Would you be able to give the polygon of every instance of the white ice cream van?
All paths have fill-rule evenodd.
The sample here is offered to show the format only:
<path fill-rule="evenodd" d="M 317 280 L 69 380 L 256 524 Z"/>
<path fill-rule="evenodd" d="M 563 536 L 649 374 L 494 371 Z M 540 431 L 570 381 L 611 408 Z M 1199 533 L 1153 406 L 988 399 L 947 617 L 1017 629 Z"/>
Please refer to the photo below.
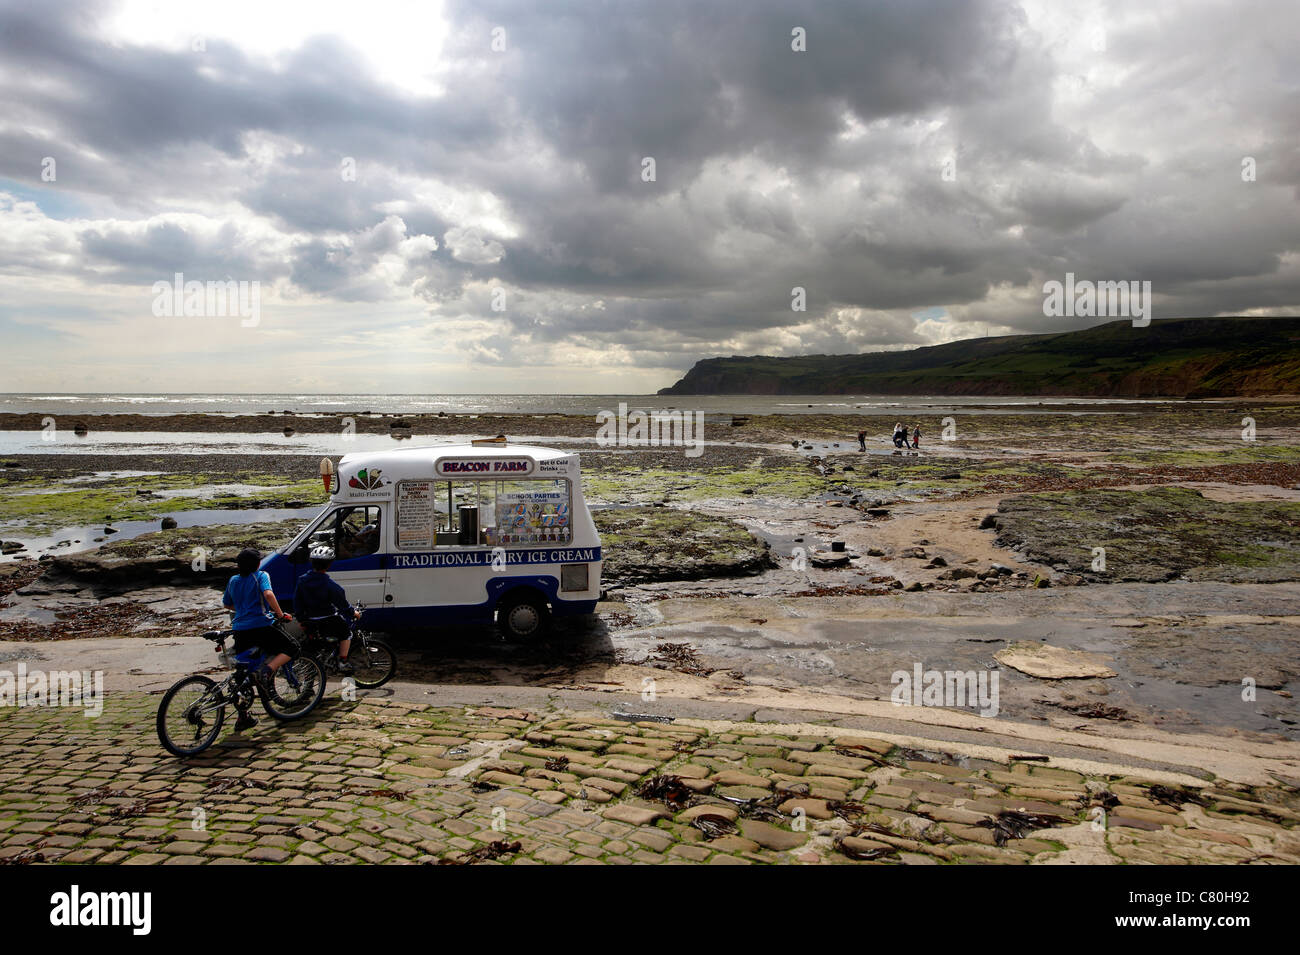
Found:
<path fill-rule="evenodd" d="M 335 468 L 322 461 L 322 471 L 331 495 L 330 503 L 287 545 L 263 560 L 280 604 L 289 610 L 296 579 L 309 570 L 308 553 L 318 543 L 328 543 L 337 553 L 329 574 L 343 587 L 350 601 L 364 604 L 363 623 L 371 629 L 390 630 L 496 619 L 505 632 L 518 639 L 542 632 L 551 615 L 592 614 L 600 592 L 602 558 L 600 538 L 583 497 L 578 455 L 539 447 L 506 445 L 499 440 L 472 444 L 344 455 Z"/>

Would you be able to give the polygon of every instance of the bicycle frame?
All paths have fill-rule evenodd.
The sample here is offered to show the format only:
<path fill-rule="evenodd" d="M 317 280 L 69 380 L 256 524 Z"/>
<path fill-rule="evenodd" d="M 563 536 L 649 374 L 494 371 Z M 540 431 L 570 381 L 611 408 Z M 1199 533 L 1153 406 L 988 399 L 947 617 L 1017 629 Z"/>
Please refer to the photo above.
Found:
<path fill-rule="evenodd" d="M 232 674 L 209 690 L 204 698 L 213 697 L 210 702 L 204 703 L 202 700 L 191 707 L 190 712 L 195 715 L 201 715 L 223 709 L 235 703 L 234 696 L 228 691 L 235 680 L 236 674 Z"/>
<path fill-rule="evenodd" d="M 233 672 L 217 685 L 215 691 L 221 691 L 227 699 L 221 706 L 228 705 L 234 702 L 233 696 L 227 692 L 232 686 L 237 690 L 241 690 L 250 683 L 258 696 L 264 695 L 260 684 L 253 676 L 272 657 L 255 646 L 231 655 L 226 648 L 224 635 L 218 642 L 217 650 L 223 662 L 233 667 Z M 292 665 L 293 661 L 289 661 L 280 669 L 291 686 L 297 689 L 300 684 Z M 206 712 L 215 707 L 206 707 L 198 712 Z"/>

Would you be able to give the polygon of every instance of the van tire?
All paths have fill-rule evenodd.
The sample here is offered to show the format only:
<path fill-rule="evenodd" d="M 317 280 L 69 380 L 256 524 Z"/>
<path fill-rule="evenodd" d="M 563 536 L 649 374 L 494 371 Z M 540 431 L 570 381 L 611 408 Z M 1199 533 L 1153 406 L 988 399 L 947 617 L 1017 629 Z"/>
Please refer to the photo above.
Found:
<path fill-rule="evenodd" d="M 550 611 L 545 601 L 537 594 L 529 591 L 521 592 L 517 591 L 504 596 L 497 606 L 497 624 L 501 631 L 507 638 L 519 641 L 529 641 L 540 637 L 548 630 L 550 619 Z"/>

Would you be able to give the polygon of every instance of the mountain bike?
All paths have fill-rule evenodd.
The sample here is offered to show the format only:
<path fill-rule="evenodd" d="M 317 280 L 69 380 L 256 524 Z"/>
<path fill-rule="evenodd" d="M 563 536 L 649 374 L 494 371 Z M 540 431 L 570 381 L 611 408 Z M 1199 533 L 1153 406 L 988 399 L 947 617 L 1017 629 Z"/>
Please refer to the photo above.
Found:
<path fill-rule="evenodd" d="M 234 630 L 204 632 L 203 638 L 214 642 L 222 661 L 234 669 L 221 683 L 199 674 L 183 678 L 171 687 L 162 698 L 156 720 L 158 736 L 165 749 L 176 756 L 195 756 L 212 745 L 221 730 L 228 706 L 245 713 L 258 698 L 268 714 L 281 722 L 299 719 L 312 711 L 323 698 L 326 678 L 318 662 L 312 656 L 302 655 L 279 668 L 267 686 L 258 675 L 270 657 L 254 646 L 236 654 L 226 650 L 225 641 L 233 636 Z"/>
<path fill-rule="evenodd" d="M 326 674 L 342 674 L 352 677 L 358 688 L 378 688 L 391 680 L 396 672 L 397 661 L 395 652 L 389 644 L 361 627 L 360 622 L 355 616 L 348 621 L 351 643 L 347 660 L 354 668 L 350 674 L 340 668 L 338 649 L 341 638 L 327 636 L 321 633 L 321 628 L 308 621 L 298 620 L 303 629 L 302 655 L 312 657 Z M 364 608 L 359 602 L 354 608 L 358 612 Z"/>

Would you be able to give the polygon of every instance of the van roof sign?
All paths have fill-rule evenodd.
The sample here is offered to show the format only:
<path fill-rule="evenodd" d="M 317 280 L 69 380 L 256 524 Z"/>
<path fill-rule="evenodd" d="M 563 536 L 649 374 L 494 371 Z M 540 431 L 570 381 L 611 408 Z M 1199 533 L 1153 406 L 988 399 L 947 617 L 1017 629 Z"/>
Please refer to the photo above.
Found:
<path fill-rule="evenodd" d="M 453 477 L 462 476 L 505 476 L 526 475 L 532 472 L 534 462 L 531 458 L 514 456 L 510 457 L 448 457 L 440 458 L 435 464 L 435 474 L 439 476 Z"/>
<path fill-rule="evenodd" d="M 577 479 L 579 472 L 579 458 L 575 453 L 533 446 L 477 447 L 466 444 L 450 444 L 436 447 L 397 449 L 386 451 L 345 455 L 337 464 L 338 479 L 335 485 L 335 499 L 342 501 L 363 501 L 392 496 L 395 483 L 407 480 L 454 479 L 472 479 L 559 478 Z"/>

